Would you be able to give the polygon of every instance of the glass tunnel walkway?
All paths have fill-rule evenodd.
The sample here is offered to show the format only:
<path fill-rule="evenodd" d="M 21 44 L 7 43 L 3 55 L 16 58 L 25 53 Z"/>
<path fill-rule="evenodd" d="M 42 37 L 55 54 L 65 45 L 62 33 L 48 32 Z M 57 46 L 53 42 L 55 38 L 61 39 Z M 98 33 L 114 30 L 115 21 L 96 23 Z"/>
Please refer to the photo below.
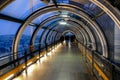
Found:
<path fill-rule="evenodd" d="M 100 67 L 101 63 L 102 62 L 104 58 L 102 58 L 98 55 L 94 53 L 90 50 L 85 48 L 82 44 L 78 43 L 75 39 L 72 43 L 70 40 L 72 39 L 68 38 L 70 39 L 62 42 L 58 42 L 46 49 L 40 50 L 40 52 L 36 51 L 32 53 L 32 55 L 26 52 L 25 51 L 24 56 L 19 56 L 17 60 L 13 61 L 10 62 L 2 66 L 1 67 L 0 65 L 1 69 L 5 69 L 2 71 L 5 72 L 7 71 L 7 73 L 0 77 L 0 80 L 99 80 L 97 79 L 104 80 L 110 80 L 111 76 L 109 76 L 111 72 L 111 68 L 110 64 L 106 63 L 104 63 L 105 67 Z M 109 64 L 109 66 L 110 70 L 106 71 L 104 71 L 106 67 L 107 69 Z M 10 57 L 5 56 L 5 61 L 6 60 L 10 58 Z M 113 65 L 112 64 L 112 68 L 114 69 L 117 67 Z M 4 64 L 4 62 L 2 62 L 0 63 Z M 8 72 L 9 70 L 11 72 Z M 4 61 L 4 59 L 2 60 L 3 61 Z M 107 60 L 106 62 L 108 62 Z"/>
<path fill-rule="evenodd" d="M 0 0 L 0 80 L 120 80 L 120 0 Z"/>
<path fill-rule="evenodd" d="M 60 44 L 58 44 L 57 48 L 52 52 L 50 52 L 46 54 L 48 55 L 40 59 L 40 62 L 38 61 L 29 67 L 28 66 L 27 72 L 28 70 L 27 74 L 28 73 L 26 76 L 25 71 L 19 76 L 16 78 L 12 80 L 94 80 L 89 71 L 88 70 L 88 69 L 83 59 L 82 54 L 78 48 L 76 44 L 75 44 L 71 46 L 71 45 L 70 43 L 67 47 L 64 43 L 64 45 Z"/>

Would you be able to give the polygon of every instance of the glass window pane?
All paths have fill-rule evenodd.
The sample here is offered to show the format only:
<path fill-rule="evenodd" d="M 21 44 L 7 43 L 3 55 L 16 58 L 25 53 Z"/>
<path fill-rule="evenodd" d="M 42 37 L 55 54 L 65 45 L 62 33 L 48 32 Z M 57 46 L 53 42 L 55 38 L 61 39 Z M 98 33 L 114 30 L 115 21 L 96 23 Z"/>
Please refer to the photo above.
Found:
<path fill-rule="evenodd" d="M 12 44 L 16 33 L 20 25 L 19 23 L 12 22 L 0 19 L 0 28 L 1 26 L 0 33 L 0 55 L 2 55 L 5 54 L 3 55 L 10 53 L 12 48 Z"/>
<path fill-rule="evenodd" d="M 38 44 L 42 33 L 44 30 L 45 29 L 40 29 L 36 36 L 34 43 Z"/>
<path fill-rule="evenodd" d="M 52 27 L 54 23 L 54 25 L 59 23 L 56 21 L 60 21 L 62 19 L 55 19 L 53 20 L 52 20 L 48 22 L 43 26 L 45 27 L 49 27 L 47 26 L 52 25 Z"/>
<path fill-rule="evenodd" d="M 37 24 L 38 24 L 47 18 L 51 16 L 56 15 L 59 13 L 57 12 L 50 12 L 45 14 L 44 14 L 38 17 L 31 22 Z"/>
<path fill-rule="evenodd" d="M 46 36 L 49 30 L 46 30 L 46 31 L 42 37 L 41 44 L 42 44 L 41 48 L 45 48 L 45 42 Z"/>
<path fill-rule="evenodd" d="M 40 29 L 36 36 L 34 42 L 34 46 L 35 46 L 34 48 L 35 50 L 39 49 L 39 45 L 40 41 L 39 43 L 40 39 L 40 38 L 42 34 L 42 33 L 44 30 L 45 29 Z"/>
<path fill-rule="evenodd" d="M 45 4 L 39 0 L 14 0 L 14 1 L 4 8 L 3 7 L 3 11 L 2 9 L 0 13 L 10 16 L 21 19 L 24 19 L 33 12 L 39 8 L 46 6 L 46 4 Z"/>
<path fill-rule="evenodd" d="M 69 3 L 69 0 L 56 0 L 58 4 L 59 3 Z"/>
<path fill-rule="evenodd" d="M 27 26 L 24 31 L 21 37 L 19 45 L 18 51 L 27 50 L 28 50 L 30 42 L 31 37 L 33 32 L 35 28 L 36 27 L 31 26 Z"/>

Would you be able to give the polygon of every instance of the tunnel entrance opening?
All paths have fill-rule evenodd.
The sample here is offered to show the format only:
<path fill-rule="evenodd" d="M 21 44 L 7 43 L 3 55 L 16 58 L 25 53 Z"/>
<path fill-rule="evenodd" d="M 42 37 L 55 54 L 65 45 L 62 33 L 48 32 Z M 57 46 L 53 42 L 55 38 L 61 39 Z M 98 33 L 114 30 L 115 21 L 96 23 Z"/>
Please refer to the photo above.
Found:
<path fill-rule="evenodd" d="M 64 34 L 65 42 L 66 42 L 66 46 L 70 46 L 71 44 L 75 43 L 76 38 L 74 34 L 70 32 L 66 32 L 68 33 Z"/>

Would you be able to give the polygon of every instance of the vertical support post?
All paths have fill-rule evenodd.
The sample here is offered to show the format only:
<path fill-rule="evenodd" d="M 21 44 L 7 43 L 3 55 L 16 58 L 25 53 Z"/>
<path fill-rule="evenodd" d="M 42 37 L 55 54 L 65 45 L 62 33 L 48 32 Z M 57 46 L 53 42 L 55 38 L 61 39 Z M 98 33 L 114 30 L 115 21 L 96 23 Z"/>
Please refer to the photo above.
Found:
<path fill-rule="evenodd" d="M 55 34 L 54 41 L 54 50 L 56 46 L 56 39 L 58 32 Z"/>
<path fill-rule="evenodd" d="M 110 80 L 115 80 L 114 75 L 115 71 L 114 73 L 115 68 L 116 67 L 111 64 L 110 66 L 111 74 Z"/>
<path fill-rule="evenodd" d="M 47 30 L 44 30 L 41 35 L 39 41 L 39 62 L 40 60 L 40 53 L 42 48 L 42 44 L 41 41 L 42 43 L 42 38 L 44 35 L 46 31 Z"/>
<path fill-rule="evenodd" d="M 13 55 L 13 61 L 18 60 L 14 63 L 14 67 L 15 67 L 19 65 L 18 55 L 19 54 L 15 53 Z"/>
<path fill-rule="evenodd" d="M 95 50 L 96 50 L 94 46 L 95 46 L 95 43 L 93 42 L 91 43 L 92 49 L 91 48 L 92 56 L 92 74 L 94 77 L 94 62 Z"/>
<path fill-rule="evenodd" d="M 92 75 L 94 75 L 94 50 L 92 50 Z"/>
<path fill-rule="evenodd" d="M 83 45 L 80 43 L 82 55 L 84 56 L 83 51 Z"/>
<path fill-rule="evenodd" d="M 53 50 L 53 47 L 54 45 L 52 41 L 53 39 L 53 35 L 52 37 L 53 31 L 51 34 L 51 40 L 50 38 L 51 43 L 52 47 L 51 45 L 51 50 Z"/>
<path fill-rule="evenodd" d="M 27 52 L 26 50 L 24 54 L 25 58 L 25 72 L 27 75 Z"/>
<path fill-rule="evenodd" d="M 40 63 L 40 58 L 41 46 L 40 47 L 41 44 L 39 42 L 39 61 Z"/>
<path fill-rule="evenodd" d="M 45 42 L 46 54 L 47 57 L 48 48 L 47 39 L 50 32 L 50 29 L 48 29 L 48 31 L 46 35 Z"/>
<path fill-rule="evenodd" d="M 47 42 L 45 42 L 46 54 L 47 57 L 48 47 Z"/>
<path fill-rule="evenodd" d="M 50 35 L 51 39 L 50 37 L 50 44 L 51 42 L 50 47 L 51 52 L 53 47 L 52 40 L 53 36 L 52 36 L 54 31 L 52 31 Z"/>
<path fill-rule="evenodd" d="M 13 53 L 13 60 L 14 62 L 15 58 L 16 53 Z M 13 66 L 16 67 L 16 63 L 15 62 Z"/>
<path fill-rule="evenodd" d="M 29 51 L 31 54 L 34 50 L 34 46 L 32 45 L 30 45 L 29 47 Z M 31 58 L 35 56 L 32 54 L 30 56 Z"/>
<path fill-rule="evenodd" d="M 84 49 L 85 59 L 86 64 L 87 62 L 87 49 L 85 45 Z"/>
<path fill-rule="evenodd" d="M 19 60 L 19 56 L 18 55 L 20 54 L 17 54 L 17 66 L 21 65 L 20 64 Z"/>

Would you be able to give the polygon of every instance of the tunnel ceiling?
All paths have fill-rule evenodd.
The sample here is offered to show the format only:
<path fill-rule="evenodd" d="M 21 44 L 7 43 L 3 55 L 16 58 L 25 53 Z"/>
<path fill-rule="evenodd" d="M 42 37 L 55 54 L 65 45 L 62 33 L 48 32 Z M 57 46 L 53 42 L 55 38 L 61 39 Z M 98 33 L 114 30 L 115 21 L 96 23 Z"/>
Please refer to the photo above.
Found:
<path fill-rule="evenodd" d="M 111 24 L 108 26 L 110 26 L 109 29 L 112 33 L 114 27 L 111 26 L 116 25 L 117 25 L 119 29 L 120 25 L 120 19 L 119 6 L 120 4 L 112 4 L 113 1 L 111 0 L 66 0 L 52 0 L 47 4 L 46 4 L 40 0 L 0 0 L 0 21 L 8 21 L 16 23 L 20 24 L 19 25 L 14 34 L 15 35 L 13 40 L 12 47 L 14 53 L 18 51 L 18 47 L 20 40 L 21 37 L 24 32 L 25 29 L 29 26 L 34 27 L 33 34 L 31 34 L 31 44 L 30 42 L 31 46 L 35 39 L 35 37 L 40 30 L 43 29 L 44 34 L 52 33 L 53 32 L 59 33 L 59 35 L 66 31 L 72 31 L 77 35 L 78 39 L 83 39 L 87 41 L 83 44 L 86 45 L 87 45 L 90 43 L 94 43 L 95 49 L 96 50 L 101 53 L 102 53 L 103 56 L 108 57 L 108 51 L 112 45 L 110 42 L 114 39 L 109 40 L 109 36 L 106 35 L 110 34 L 106 32 L 106 28 L 108 24 L 104 22 L 105 18 L 107 20 L 109 19 Z M 66 24 L 68 25 L 60 25 L 60 21 L 68 23 Z M 96 49 L 96 45 L 97 43 L 99 47 L 97 48 Z M 111 35 L 112 37 L 113 38 L 113 35 Z"/>

